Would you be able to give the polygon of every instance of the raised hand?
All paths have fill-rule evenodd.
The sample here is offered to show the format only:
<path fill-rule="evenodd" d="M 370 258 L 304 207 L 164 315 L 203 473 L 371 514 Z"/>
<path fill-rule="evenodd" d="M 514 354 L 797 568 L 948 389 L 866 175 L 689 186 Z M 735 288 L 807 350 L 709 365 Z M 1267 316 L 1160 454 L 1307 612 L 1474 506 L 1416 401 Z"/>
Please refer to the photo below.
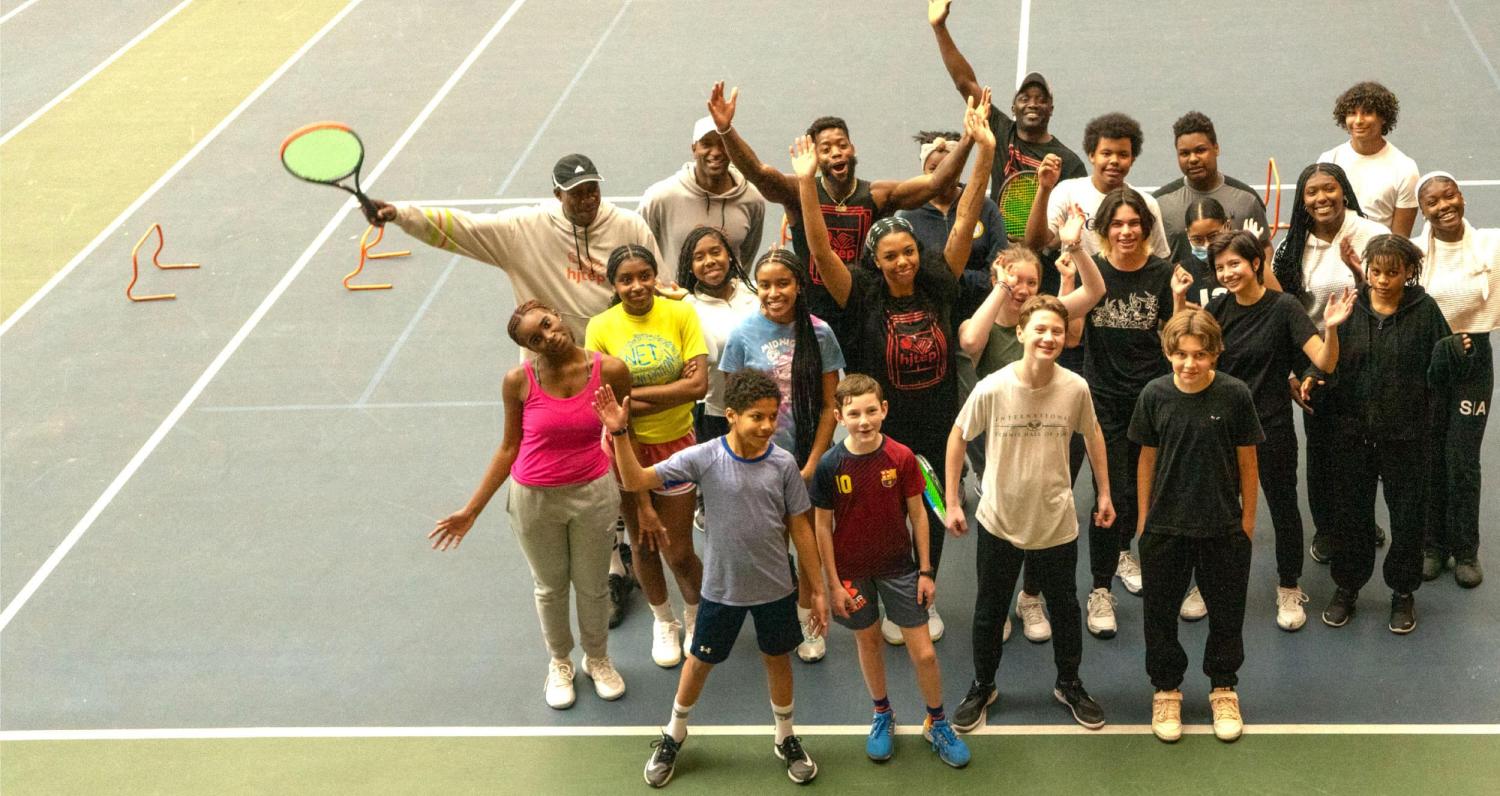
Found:
<path fill-rule="evenodd" d="M 1194 281 L 1192 275 L 1184 268 L 1179 264 L 1175 266 L 1171 281 L 1171 289 L 1174 295 L 1179 298 L 1185 299 Z"/>
<path fill-rule="evenodd" d="M 928 16 L 929 24 L 934 27 L 939 27 L 945 25 L 950 9 L 951 0 L 929 0 L 928 5 Z"/>
<path fill-rule="evenodd" d="M 433 540 L 432 549 L 440 551 L 445 551 L 451 549 L 456 550 L 466 534 L 472 527 L 476 519 L 475 515 L 461 510 L 450 515 L 438 521 L 434 529 L 427 534 L 427 538 Z"/>
<path fill-rule="evenodd" d="M 371 199 L 368 206 L 363 203 L 358 203 L 369 225 L 381 227 L 386 223 L 395 220 L 397 216 L 397 210 L 393 205 L 379 200 Z M 374 213 L 370 212 L 373 207 Z"/>
<path fill-rule="evenodd" d="M 1330 297 L 1324 311 L 1325 328 L 1334 328 L 1343 324 L 1350 316 L 1355 302 L 1356 292 L 1350 288 L 1345 289 Z"/>
<path fill-rule="evenodd" d="M 789 148 L 794 172 L 800 177 L 811 177 L 816 173 L 818 165 L 816 152 L 811 136 L 804 135 L 797 137 Z"/>
<path fill-rule="evenodd" d="M 1076 245 L 1080 242 L 1085 224 L 1085 217 L 1082 208 L 1075 203 L 1067 206 L 1067 214 L 1063 224 L 1058 230 L 1059 241 L 1062 246 L 1069 247 Z M 1061 272 L 1064 258 L 1059 258 L 1057 265 Z"/>
<path fill-rule="evenodd" d="M 719 81 L 714 84 L 707 105 L 710 114 L 718 131 L 728 131 L 732 125 L 737 105 L 738 87 L 731 88 L 726 98 L 723 81 Z"/>
<path fill-rule="evenodd" d="M 1364 282 L 1364 270 L 1358 254 L 1355 250 L 1351 237 L 1344 237 L 1340 243 L 1340 255 L 1344 263 L 1353 274 L 1356 285 Z"/>
<path fill-rule="evenodd" d="M 1264 232 L 1264 228 L 1260 226 L 1257 222 L 1250 218 L 1246 218 L 1242 225 L 1242 229 L 1249 232 L 1259 240 Z"/>
<path fill-rule="evenodd" d="M 1043 188 L 1050 190 L 1056 186 L 1060 179 L 1062 162 L 1059 156 L 1050 153 L 1044 157 L 1037 170 L 1038 179 Z"/>
<path fill-rule="evenodd" d="M 607 383 L 596 390 L 592 405 L 593 410 L 607 431 L 613 433 L 628 427 L 629 419 L 629 397 L 625 399 L 623 403 L 617 401 L 611 387 Z"/>
<path fill-rule="evenodd" d="M 991 91 L 987 86 L 979 98 L 969 98 L 964 120 L 964 131 L 980 146 L 989 149 L 993 149 L 997 143 L 989 124 L 988 117 L 990 109 Z"/>

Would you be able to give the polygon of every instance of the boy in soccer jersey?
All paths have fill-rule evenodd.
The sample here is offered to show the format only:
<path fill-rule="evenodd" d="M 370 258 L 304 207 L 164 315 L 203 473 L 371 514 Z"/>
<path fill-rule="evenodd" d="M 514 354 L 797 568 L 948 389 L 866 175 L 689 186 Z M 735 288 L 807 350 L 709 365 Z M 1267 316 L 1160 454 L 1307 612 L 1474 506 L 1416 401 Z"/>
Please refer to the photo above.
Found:
<path fill-rule="evenodd" d="M 943 762 L 958 769 L 969 763 L 970 751 L 948 723 L 943 708 L 941 674 L 928 627 L 928 609 L 935 597 L 935 575 L 929 560 L 927 515 L 923 502 L 924 481 L 912 450 L 880 432 L 888 409 L 878 382 L 864 374 L 850 374 L 836 386 L 835 396 L 840 418 L 849 435 L 820 458 L 810 492 L 815 511 L 816 534 L 835 622 L 854 630 L 862 673 L 875 710 L 865 753 L 876 762 L 888 760 L 894 753 L 894 715 L 887 695 L 879 603 L 884 605 L 886 617 L 900 628 L 927 708 L 924 735 Z"/>
<path fill-rule="evenodd" d="M 754 618 L 757 640 L 768 677 L 775 727 L 775 754 L 785 762 L 788 777 L 799 784 L 813 780 L 818 768 L 793 732 L 793 675 L 788 655 L 804 640 L 797 612 L 797 582 L 787 562 L 786 538 L 790 534 L 805 581 L 815 586 L 810 622 L 820 634 L 826 626 L 828 613 L 815 538 L 804 514 L 812 507 L 793 455 L 771 444 L 782 395 L 775 381 L 767 374 L 749 368 L 730 375 L 726 381 L 725 400 L 729 434 L 686 448 L 651 468 L 641 468 L 628 439 L 629 399 L 619 405 L 607 385 L 595 394 L 594 409 L 613 438 L 616 464 L 625 488 L 635 491 L 655 488 L 666 482 L 693 482 L 700 486 L 709 520 L 703 543 L 702 595 L 690 652 L 681 671 L 672 716 L 644 769 L 645 780 L 654 787 L 663 787 L 671 780 L 679 750 L 687 737 L 687 720 L 714 665 L 727 659 L 747 614 Z"/>

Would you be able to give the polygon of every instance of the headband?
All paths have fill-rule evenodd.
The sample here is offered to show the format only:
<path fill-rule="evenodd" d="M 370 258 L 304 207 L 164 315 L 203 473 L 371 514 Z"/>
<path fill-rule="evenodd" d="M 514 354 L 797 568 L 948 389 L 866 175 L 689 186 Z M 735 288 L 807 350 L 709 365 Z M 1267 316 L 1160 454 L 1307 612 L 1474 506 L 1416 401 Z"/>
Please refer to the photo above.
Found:
<path fill-rule="evenodd" d="M 1426 183 L 1437 178 L 1444 178 L 1457 184 L 1457 179 L 1447 172 L 1438 170 L 1429 172 L 1421 176 L 1418 181 L 1415 188 L 1415 193 L 1419 194 Z"/>
<path fill-rule="evenodd" d="M 870 229 L 866 237 L 864 249 L 866 254 L 873 259 L 875 250 L 879 240 L 889 234 L 896 232 L 905 232 L 911 235 L 915 239 L 916 235 L 912 224 L 904 218 L 896 216 L 888 216 L 875 222 Z"/>
<path fill-rule="evenodd" d="M 936 151 L 940 151 L 947 152 L 951 151 L 949 142 L 943 136 L 939 136 L 927 143 L 921 144 L 920 153 L 919 165 L 925 168 L 926 161 L 931 154 Z"/>

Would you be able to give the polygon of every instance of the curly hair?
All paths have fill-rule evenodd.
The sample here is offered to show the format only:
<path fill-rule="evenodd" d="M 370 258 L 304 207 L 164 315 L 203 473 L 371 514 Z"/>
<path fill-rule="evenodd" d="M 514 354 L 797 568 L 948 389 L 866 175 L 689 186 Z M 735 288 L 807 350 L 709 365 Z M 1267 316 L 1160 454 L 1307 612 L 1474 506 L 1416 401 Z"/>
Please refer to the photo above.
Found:
<path fill-rule="evenodd" d="M 1405 237 L 1392 234 L 1381 234 L 1369 239 L 1362 256 L 1367 269 L 1369 264 L 1377 260 L 1397 262 L 1410 270 L 1411 274 L 1404 284 L 1408 286 L 1418 285 L 1424 257 L 1423 251 Z"/>
<path fill-rule="evenodd" d="M 1332 114 L 1338 127 L 1347 130 L 1346 118 L 1351 112 L 1361 109 L 1377 114 L 1381 119 L 1381 136 L 1387 136 L 1395 129 L 1399 115 L 1399 102 L 1395 94 L 1378 82 L 1364 81 L 1354 85 L 1345 91 L 1336 99 Z"/>
<path fill-rule="evenodd" d="M 726 409 L 743 412 L 759 401 L 769 399 L 776 401 L 779 407 L 781 399 L 781 392 L 774 378 L 765 372 L 754 369 L 744 369 L 726 375 L 724 398 Z"/>
<path fill-rule="evenodd" d="M 1083 144 L 1085 155 L 1092 155 L 1101 139 L 1130 139 L 1133 157 L 1140 157 L 1143 145 L 1143 135 L 1141 127 L 1137 121 L 1122 113 L 1115 112 L 1101 115 L 1089 121 L 1085 128 Z"/>
<path fill-rule="evenodd" d="M 955 131 L 935 130 L 922 130 L 913 136 L 913 140 L 920 144 L 928 144 L 940 137 L 951 143 L 955 143 L 962 137 L 962 133 Z"/>
<path fill-rule="evenodd" d="M 1175 121 L 1172 128 L 1175 141 L 1185 135 L 1196 133 L 1204 134 L 1212 145 L 1217 145 L 1216 131 L 1210 118 L 1198 111 L 1189 111 Z"/>

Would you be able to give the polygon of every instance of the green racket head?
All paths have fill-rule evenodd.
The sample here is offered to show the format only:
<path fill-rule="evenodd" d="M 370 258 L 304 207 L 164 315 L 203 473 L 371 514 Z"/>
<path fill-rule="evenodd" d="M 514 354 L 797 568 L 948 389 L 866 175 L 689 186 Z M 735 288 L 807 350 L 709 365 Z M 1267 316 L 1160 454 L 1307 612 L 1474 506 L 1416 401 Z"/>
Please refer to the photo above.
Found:
<path fill-rule="evenodd" d="M 1024 237 L 1028 217 L 1040 185 L 1035 171 L 1021 171 L 1009 177 L 1002 186 L 997 200 L 1007 236 L 1014 239 Z"/>
<path fill-rule="evenodd" d="M 923 456 L 919 454 L 916 457 L 921 474 L 924 480 L 924 497 L 929 506 L 938 517 L 942 518 L 946 516 L 946 507 L 942 492 L 935 472 L 930 462 Z"/>
<path fill-rule="evenodd" d="M 303 127 L 295 131 L 284 140 L 280 154 L 284 166 L 292 175 L 307 181 L 326 184 L 334 184 L 357 172 L 362 164 L 364 152 L 361 140 L 347 125 L 331 122 L 322 122 Z"/>

